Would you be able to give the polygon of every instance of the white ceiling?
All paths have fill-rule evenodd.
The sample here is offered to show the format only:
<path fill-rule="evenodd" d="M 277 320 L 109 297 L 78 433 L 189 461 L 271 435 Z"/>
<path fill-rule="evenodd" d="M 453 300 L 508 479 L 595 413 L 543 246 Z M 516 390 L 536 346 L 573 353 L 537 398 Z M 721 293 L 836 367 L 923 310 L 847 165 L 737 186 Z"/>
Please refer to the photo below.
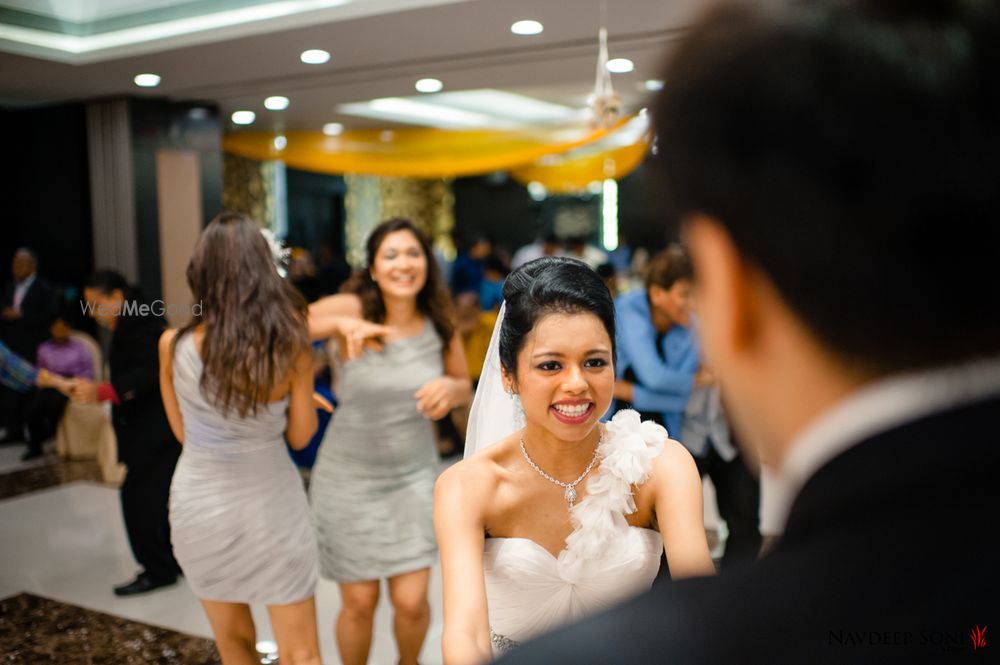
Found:
<path fill-rule="evenodd" d="M 148 42 L 97 62 L 79 64 L 15 52 L 0 39 L 0 63 L 0 106 L 17 107 L 120 95 L 144 96 L 218 103 L 226 118 L 236 109 L 255 110 L 258 122 L 245 129 L 274 131 L 319 130 L 325 122 L 340 121 L 349 128 L 385 124 L 336 114 L 337 105 L 385 97 L 416 95 L 413 82 L 426 76 L 443 80 L 445 92 L 488 88 L 508 91 L 563 105 L 583 106 L 594 83 L 600 0 L 355 0 L 318 20 L 316 12 L 299 15 L 315 19 L 310 24 L 291 27 L 281 20 L 234 28 L 212 30 L 200 35 L 200 43 Z M 612 76 L 627 110 L 635 111 L 648 101 L 642 82 L 658 76 L 671 42 L 706 4 L 707 0 L 606 0 L 610 58 L 627 57 L 635 62 L 634 72 Z M 545 32 L 535 36 L 513 36 L 509 25 L 522 18 L 542 21 Z M 323 65 L 305 65 L 298 60 L 301 50 L 318 47 L 332 53 L 331 61 Z M 100 11 L 115 11 L 132 6 L 150 7 L 148 0 L 100 0 Z M 139 89 L 131 79 L 144 71 L 159 74 L 163 80 L 157 89 Z M 292 101 L 287 111 L 265 111 L 262 100 L 271 95 L 285 95 Z M 28 4 L 25 0 L 0 0 L 0 7 Z M 63 0 L 67 5 L 93 4 Z M 61 0 L 46 0 L 52 8 Z"/>
<path fill-rule="evenodd" d="M 2 0 L 0 6 L 74 22 L 84 22 L 164 7 L 185 4 L 190 0 Z"/>

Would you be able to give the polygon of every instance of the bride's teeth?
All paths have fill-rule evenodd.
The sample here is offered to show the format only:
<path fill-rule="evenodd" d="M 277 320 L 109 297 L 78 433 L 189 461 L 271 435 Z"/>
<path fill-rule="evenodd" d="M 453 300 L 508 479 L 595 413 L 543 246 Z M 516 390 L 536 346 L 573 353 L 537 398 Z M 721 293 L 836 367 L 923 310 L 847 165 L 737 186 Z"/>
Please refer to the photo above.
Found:
<path fill-rule="evenodd" d="M 582 404 L 584 405 L 573 406 L 555 405 L 556 410 L 563 414 L 571 417 L 575 416 L 579 416 L 586 412 L 589 408 L 589 404 Z"/>

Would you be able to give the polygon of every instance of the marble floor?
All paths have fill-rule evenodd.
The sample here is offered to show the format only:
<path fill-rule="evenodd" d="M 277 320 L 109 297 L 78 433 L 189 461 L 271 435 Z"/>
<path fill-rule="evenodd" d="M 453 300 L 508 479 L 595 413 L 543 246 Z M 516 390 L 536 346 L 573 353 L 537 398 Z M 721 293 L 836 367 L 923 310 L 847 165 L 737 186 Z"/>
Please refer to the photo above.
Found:
<path fill-rule="evenodd" d="M 124 532 L 117 489 L 100 483 L 96 462 L 58 462 L 50 449 L 44 459 L 20 462 L 23 445 L 0 445 L 0 663 L 42 663 L 130 663 L 197 664 L 218 662 L 208 623 L 197 600 L 182 578 L 175 586 L 136 597 L 122 598 L 113 595 L 111 586 L 131 579 L 137 571 Z M 340 663 L 334 642 L 333 625 L 340 603 L 336 584 L 321 580 L 316 596 L 323 663 L 331 665 Z M 420 658 L 423 664 L 441 663 L 442 600 L 440 566 L 434 566 L 431 579 L 432 623 Z M 396 663 L 396 654 L 391 632 L 391 611 L 383 602 L 376 615 L 375 635 L 369 663 L 376 665 Z M 705 521 L 715 555 L 720 554 L 719 539 L 726 529 L 717 516 L 711 482 L 705 481 Z M 265 655 L 275 649 L 264 606 L 252 608 L 258 628 L 258 641 L 264 663 L 275 662 Z M 768 511 L 762 510 L 765 526 Z"/>
<path fill-rule="evenodd" d="M 20 463 L 23 447 L 7 445 L 0 447 L 0 492 L 17 484 L 17 494 L 0 500 L 0 614 L 0 663 L 214 663 L 214 645 L 196 638 L 211 638 L 211 629 L 197 600 L 183 579 L 175 586 L 136 597 L 120 598 L 112 594 L 112 585 L 128 580 L 137 572 L 124 532 L 117 490 L 93 480 L 74 479 L 74 473 L 52 459 Z M 340 664 L 333 637 L 334 619 L 339 608 L 339 595 L 335 583 L 321 580 L 316 597 L 323 664 Z M 441 664 L 441 577 L 436 565 L 431 578 L 432 621 L 420 662 Z M 382 603 L 376 615 L 375 635 L 369 662 L 375 665 L 396 663 L 396 654 L 391 632 L 391 611 Z M 268 651 L 272 637 L 264 606 L 253 608 L 261 651 Z M 40 488 L 25 491 L 27 480 L 36 479 Z M 51 610 L 49 623 L 40 620 Z M 121 639 L 123 631 L 130 637 Z"/>

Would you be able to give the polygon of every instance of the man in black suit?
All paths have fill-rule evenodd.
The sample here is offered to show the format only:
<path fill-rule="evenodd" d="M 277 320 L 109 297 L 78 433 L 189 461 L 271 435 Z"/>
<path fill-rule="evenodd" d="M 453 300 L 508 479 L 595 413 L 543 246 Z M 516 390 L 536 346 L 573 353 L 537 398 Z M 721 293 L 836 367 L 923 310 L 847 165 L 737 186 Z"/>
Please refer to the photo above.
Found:
<path fill-rule="evenodd" d="M 788 502 L 784 532 L 776 547 L 753 566 L 721 576 L 672 582 L 608 612 L 528 644 L 501 662 L 515 665 L 562 663 L 915 663 L 987 658 L 1000 613 L 1000 585 L 997 510 L 1000 506 L 1000 296 L 996 271 L 1000 261 L 1000 16 L 995 2 L 881 2 L 744 3 L 717 6 L 691 28 L 671 60 L 655 114 L 663 191 L 684 221 L 684 235 L 694 260 L 704 345 L 741 436 L 775 467 Z"/>
<path fill-rule="evenodd" d="M 110 381 L 101 385 L 80 378 L 74 381 L 73 399 L 85 402 L 111 401 L 113 425 L 117 440 L 119 460 L 128 467 L 121 491 L 123 517 L 133 554 L 143 569 L 133 581 L 115 588 L 116 595 L 132 595 L 174 584 L 180 571 L 172 552 L 168 519 L 168 503 L 170 483 L 181 449 L 168 424 L 160 395 L 158 343 L 166 322 L 152 311 L 140 309 L 145 304 L 137 290 L 129 287 L 124 277 L 114 271 L 102 270 L 91 276 L 84 287 L 85 309 L 99 324 L 112 331 L 109 356 Z"/>
<path fill-rule="evenodd" d="M 15 252 L 11 269 L 13 280 L 5 286 L 0 297 L 0 339 L 15 353 L 31 362 L 35 361 L 38 346 L 48 338 L 48 329 L 56 313 L 58 305 L 58 293 L 37 275 L 37 258 L 29 248 L 20 248 Z M 6 439 L 20 441 L 23 437 L 23 414 L 26 396 L 0 387 L 0 410 L 3 416 L 0 425 L 6 429 Z"/>

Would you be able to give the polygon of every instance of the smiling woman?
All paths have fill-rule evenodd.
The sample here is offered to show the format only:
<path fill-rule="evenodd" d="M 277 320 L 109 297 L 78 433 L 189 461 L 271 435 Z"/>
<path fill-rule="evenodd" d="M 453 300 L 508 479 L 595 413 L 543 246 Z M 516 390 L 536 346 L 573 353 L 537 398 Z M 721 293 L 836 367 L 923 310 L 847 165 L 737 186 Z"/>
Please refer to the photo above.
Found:
<path fill-rule="evenodd" d="M 463 348 L 452 321 L 449 301 L 426 237 L 408 220 L 394 219 L 377 226 L 367 242 L 367 268 L 344 286 L 347 292 L 318 301 L 310 307 L 310 330 L 314 338 L 335 337 L 340 348 L 340 405 L 326 433 L 312 477 L 310 489 L 319 544 L 321 575 L 339 583 L 343 605 L 335 629 L 342 661 L 348 665 L 367 662 L 381 579 L 388 578 L 400 663 L 416 663 L 429 623 L 428 588 L 429 570 L 438 557 L 432 521 L 433 484 L 437 473 L 437 456 L 431 425 L 470 399 L 471 387 Z"/>
<path fill-rule="evenodd" d="M 435 521 L 441 550 L 445 602 L 444 654 L 447 665 L 482 662 L 528 638 L 595 611 L 650 587 L 659 567 L 660 555 L 665 548 L 673 577 L 710 574 L 713 570 L 703 529 L 700 478 L 690 455 L 657 424 L 641 423 L 635 411 L 622 411 L 606 426 L 597 422 L 610 405 L 614 387 L 615 323 L 612 297 L 598 275 L 579 260 L 546 256 L 513 271 L 504 286 L 505 305 L 492 340 L 473 410 L 472 421 L 487 425 L 470 432 L 466 459 L 443 473 L 436 488 Z M 510 398 L 501 395 L 499 385 L 519 403 L 525 426 L 479 418 L 481 412 L 509 413 Z"/>

